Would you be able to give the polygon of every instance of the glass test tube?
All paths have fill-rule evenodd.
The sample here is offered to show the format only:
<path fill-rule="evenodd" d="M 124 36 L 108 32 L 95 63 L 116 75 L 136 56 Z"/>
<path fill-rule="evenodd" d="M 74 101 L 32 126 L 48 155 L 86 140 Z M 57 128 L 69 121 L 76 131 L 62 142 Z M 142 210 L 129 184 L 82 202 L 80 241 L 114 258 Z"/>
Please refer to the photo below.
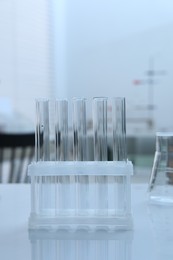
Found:
<path fill-rule="evenodd" d="M 49 101 L 46 99 L 38 99 L 40 100 L 36 100 L 36 122 L 35 141 L 35 160 L 38 161 L 48 161 L 50 160 L 50 156 L 49 137 Z"/>
<path fill-rule="evenodd" d="M 50 135 L 49 128 L 49 100 L 45 99 L 40 99 L 36 100 L 36 121 L 35 142 L 35 157 L 36 161 L 49 161 L 50 159 L 50 143 L 49 139 Z M 39 209 L 40 213 L 42 214 L 46 214 L 48 210 L 54 209 L 53 208 L 53 207 L 51 199 L 51 181 L 50 177 L 46 176 L 38 176 L 37 178 L 37 182 L 40 188 Z"/>
<path fill-rule="evenodd" d="M 126 124 L 125 103 L 125 98 L 121 97 L 117 97 L 112 100 L 112 110 L 113 132 L 113 160 L 116 161 L 122 161 L 126 162 L 127 161 L 126 140 Z M 126 186 L 125 176 L 110 176 L 109 179 L 110 187 L 109 191 L 111 194 L 111 198 L 109 198 L 109 203 L 113 202 L 113 205 L 109 205 L 113 214 L 116 214 L 115 210 L 115 204 L 119 212 L 124 211 L 122 201 L 126 198 L 123 198 L 124 194 L 125 194 L 124 190 Z"/>
<path fill-rule="evenodd" d="M 56 100 L 55 105 L 55 146 L 56 160 L 59 161 L 64 161 L 68 160 L 68 148 L 67 150 L 68 142 L 68 101 L 66 100 Z"/>
<path fill-rule="evenodd" d="M 126 141 L 126 123 L 125 104 L 125 98 L 117 97 L 119 98 L 115 98 L 114 97 L 112 106 L 113 108 L 113 118 L 112 116 L 113 122 L 113 160 L 118 161 L 127 161 Z"/>
<path fill-rule="evenodd" d="M 73 157 L 75 161 L 85 161 L 87 160 L 86 139 L 87 132 L 86 125 L 86 101 L 87 100 L 83 99 L 74 98 L 73 101 L 73 130 L 74 134 L 73 143 Z M 78 210 L 77 214 L 85 214 L 88 207 L 86 199 L 87 199 L 88 195 L 88 176 L 76 176 L 76 198 L 77 208 Z"/>
<path fill-rule="evenodd" d="M 66 100 L 60 99 L 55 101 L 55 147 L 56 161 L 67 161 L 68 159 L 68 101 Z M 58 176 L 56 181 L 58 185 L 57 186 L 57 191 L 58 193 L 57 200 L 56 204 L 58 205 L 57 207 L 59 210 L 59 214 L 66 215 L 72 206 L 71 205 L 71 196 L 69 196 L 70 192 L 71 185 L 70 184 L 70 177 L 66 175 L 62 176 Z"/>
<path fill-rule="evenodd" d="M 107 161 L 107 98 L 99 98 L 99 97 L 93 99 L 93 120 L 94 140 L 94 160 L 97 161 Z M 107 195 L 108 197 L 107 190 L 107 177 L 105 176 L 96 176 L 96 204 L 95 206 L 98 210 L 98 214 L 105 214 L 107 210 Z"/>
<path fill-rule="evenodd" d="M 107 98 L 99 98 L 99 97 L 93 99 L 93 120 L 94 140 L 94 160 L 99 161 L 107 161 Z"/>
<path fill-rule="evenodd" d="M 81 161 L 85 161 L 86 159 L 86 100 L 84 99 L 80 99 L 74 98 L 73 101 L 73 129 L 74 133 L 73 148 L 73 154 L 74 160 Z"/>

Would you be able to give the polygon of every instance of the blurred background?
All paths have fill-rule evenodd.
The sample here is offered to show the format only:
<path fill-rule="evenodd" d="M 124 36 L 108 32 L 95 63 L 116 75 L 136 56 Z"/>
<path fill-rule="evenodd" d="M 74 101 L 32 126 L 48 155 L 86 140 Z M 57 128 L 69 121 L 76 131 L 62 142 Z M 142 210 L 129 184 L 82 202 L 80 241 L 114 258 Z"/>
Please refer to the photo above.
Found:
<path fill-rule="evenodd" d="M 169 0 L 134 0 L 128 1 L 108 0 L 104 1 L 96 0 L 75 0 L 71 1 L 65 0 L 0 0 L 0 132 L 24 132 L 33 130 L 35 123 L 35 99 L 40 97 L 53 98 L 66 98 L 70 99 L 75 96 L 90 98 L 94 96 L 122 96 L 126 98 L 127 133 L 128 153 L 135 166 L 144 169 L 144 176 L 147 169 L 151 170 L 155 148 L 155 131 L 173 131 L 173 121 L 170 117 L 173 106 L 172 97 L 173 75 L 173 57 L 172 53 L 173 39 L 173 3 Z"/>

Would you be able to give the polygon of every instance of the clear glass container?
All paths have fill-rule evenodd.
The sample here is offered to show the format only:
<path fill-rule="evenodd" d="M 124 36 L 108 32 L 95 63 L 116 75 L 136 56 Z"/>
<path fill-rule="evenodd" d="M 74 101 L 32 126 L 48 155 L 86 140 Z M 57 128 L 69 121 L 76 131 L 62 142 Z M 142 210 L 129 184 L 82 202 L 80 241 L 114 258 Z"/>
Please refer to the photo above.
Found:
<path fill-rule="evenodd" d="M 149 197 L 152 203 L 153 202 L 159 204 L 173 204 L 173 132 L 157 132 L 156 135 L 156 150 L 154 158 L 153 166 L 151 175 L 149 183 Z"/>

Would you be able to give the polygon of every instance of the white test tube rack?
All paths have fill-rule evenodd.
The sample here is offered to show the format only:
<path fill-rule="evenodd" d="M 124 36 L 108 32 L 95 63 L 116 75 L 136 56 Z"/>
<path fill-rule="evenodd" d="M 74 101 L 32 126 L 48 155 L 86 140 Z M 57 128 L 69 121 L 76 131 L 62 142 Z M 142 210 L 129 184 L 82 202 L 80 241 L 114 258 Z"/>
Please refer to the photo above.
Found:
<path fill-rule="evenodd" d="M 132 229 L 131 201 L 130 178 L 133 173 L 133 164 L 127 159 L 126 146 L 125 111 L 125 98 L 116 98 L 112 99 L 112 131 L 108 134 L 107 128 L 107 116 L 108 98 L 93 98 L 93 126 L 91 134 L 93 138 L 94 160 L 88 160 L 87 151 L 87 138 L 88 136 L 86 123 L 87 119 L 86 99 L 73 99 L 72 111 L 73 125 L 70 138 L 68 110 L 69 101 L 63 100 L 55 100 L 51 102 L 48 100 L 37 100 L 36 105 L 36 113 L 37 117 L 36 130 L 36 160 L 28 166 L 28 174 L 31 180 L 31 212 L 29 220 L 29 229 L 46 229 L 50 230 L 67 229 L 81 229 L 92 230 L 103 229 L 107 230 L 128 229 Z M 112 139 L 113 161 L 108 161 L 107 150 L 108 152 L 108 136 Z M 72 153 L 72 160 L 69 156 L 70 145 L 70 139 L 72 139 L 73 146 Z M 53 121 L 50 120 L 50 115 L 52 111 L 50 103 L 53 104 Z"/>

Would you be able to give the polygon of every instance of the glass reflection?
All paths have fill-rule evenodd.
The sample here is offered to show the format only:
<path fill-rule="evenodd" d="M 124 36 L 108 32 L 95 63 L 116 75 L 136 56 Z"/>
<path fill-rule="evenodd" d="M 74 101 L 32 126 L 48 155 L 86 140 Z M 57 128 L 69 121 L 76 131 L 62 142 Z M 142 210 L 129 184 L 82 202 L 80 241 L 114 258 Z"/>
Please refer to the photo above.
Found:
<path fill-rule="evenodd" d="M 53 232 L 49 231 L 40 230 L 38 231 L 29 231 L 29 236 L 31 244 L 32 258 L 31 260 L 70 260 L 74 259 L 89 260 L 96 260 L 94 259 L 103 260 L 101 259 L 108 260 L 131 260 L 132 231 L 118 231 L 110 233 L 102 231 L 93 232 L 79 231 L 74 232 L 62 231 Z"/>

